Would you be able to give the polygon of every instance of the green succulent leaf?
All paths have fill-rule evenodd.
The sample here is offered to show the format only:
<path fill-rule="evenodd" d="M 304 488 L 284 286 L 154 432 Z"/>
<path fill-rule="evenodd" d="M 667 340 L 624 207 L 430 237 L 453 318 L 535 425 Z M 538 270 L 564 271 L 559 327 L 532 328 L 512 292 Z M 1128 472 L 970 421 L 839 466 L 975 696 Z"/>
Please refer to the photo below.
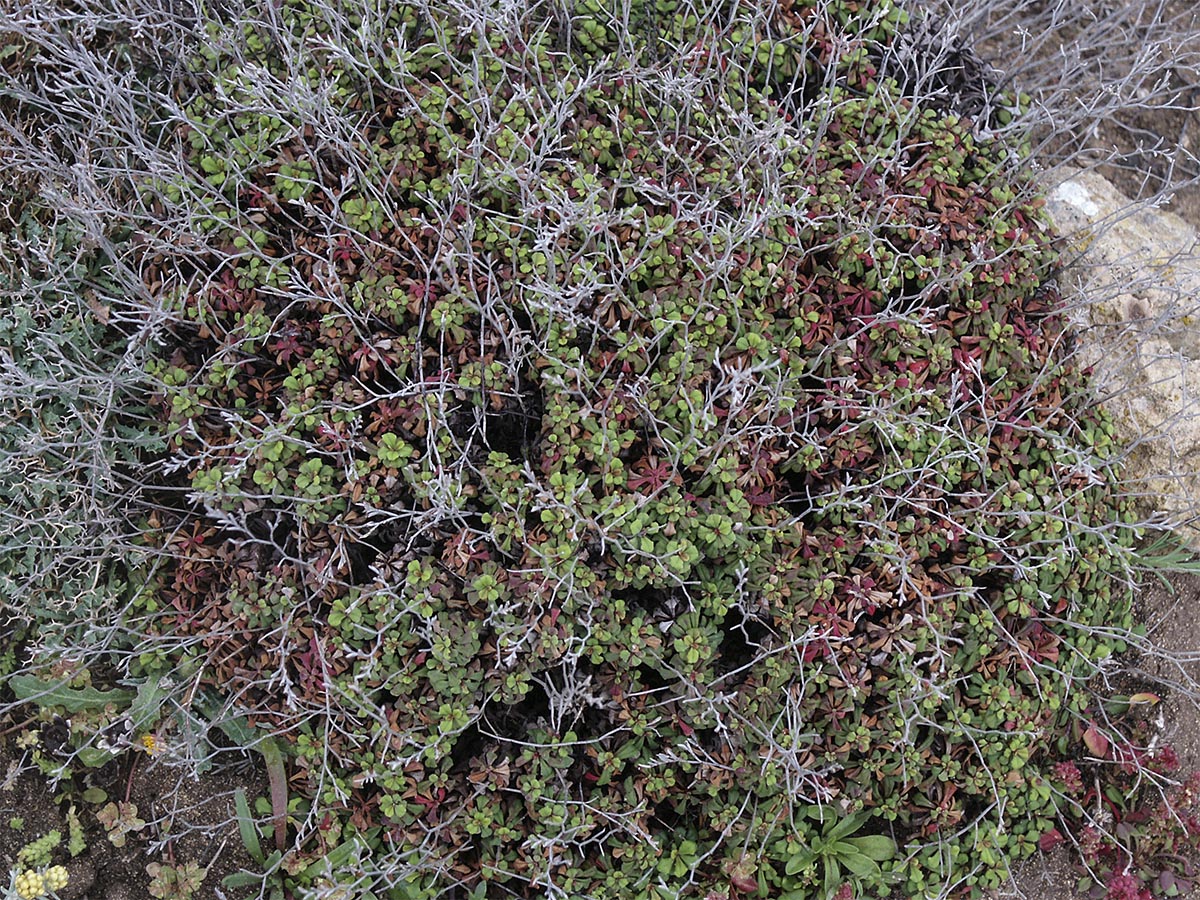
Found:
<path fill-rule="evenodd" d="M 794 875 L 802 871 L 816 862 L 818 858 L 818 854 L 811 851 L 805 851 L 790 857 L 785 864 L 785 873 L 788 875 Z"/>
<path fill-rule="evenodd" d="M 827 818 L 833 825 L 827 827 L 823 835 L 825 842 L 836 842 L 849 835 L 853 834 L 861 828 L 870 818 L 870 812 L 864 812 L 842 818 L 831 816 Z"/>
<path fill-rule="evenodd" d="M 891 859 L 896 855 L 897 849 L 895 842 L 889 837 L 882 835 L 863 835 L 865 836 L 847 838 L 846 842 L 860 853 L 877 862 L 881 862 Z"/>
<path fill-rule="evenodd" d="M 848 870 L 859 877 L 870 878 L 877 878 L 881 877 L 881 871 L 876 861 L 869 858 L 865 855 L 856 851 L 849 845 L 841 844 L 836 856 L 837 861 Z"/>

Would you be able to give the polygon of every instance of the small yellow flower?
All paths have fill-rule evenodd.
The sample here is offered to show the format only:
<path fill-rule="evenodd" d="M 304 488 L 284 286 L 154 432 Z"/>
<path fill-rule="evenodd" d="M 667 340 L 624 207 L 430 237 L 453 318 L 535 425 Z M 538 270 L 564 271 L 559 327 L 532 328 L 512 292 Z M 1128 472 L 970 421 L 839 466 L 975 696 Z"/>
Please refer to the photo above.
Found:
<path fill-rule="evenodd" d="M 163 745 L 154 734 L 148 733 L 141 737 L 141 743 L 148 754 L 154 756 L 162 752 L 164 748 Z"/>
<path fill-rule="evenodd" d="M 68 884 L 69 878 L 68 870 L 63 865 L 57 865 L 47 869 L 44 873 L 44 879 L 47 889 L 51 891 L 57 891 L 63 889 Z"/>
<path fill-rule="evenodd" d="M 16 893 L 24 900 L 33 900 L 45 894 L 45 881 L 42 875 L 34 871 L 30 870 L 19 873 L 15 881 Z"/>

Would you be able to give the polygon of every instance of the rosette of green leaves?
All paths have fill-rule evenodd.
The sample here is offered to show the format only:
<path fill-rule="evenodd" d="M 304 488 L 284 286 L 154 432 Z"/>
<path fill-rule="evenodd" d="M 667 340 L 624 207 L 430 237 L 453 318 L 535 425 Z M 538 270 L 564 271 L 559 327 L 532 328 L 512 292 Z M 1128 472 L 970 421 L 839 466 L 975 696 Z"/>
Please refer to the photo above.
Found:
<path fill-rule="evenodd" d="M 787 876 L 797 876 L 806 881 L 815 876 L 820 879 L 821 896 L 830 897 L 849 879 L 858 889 L 864 882 L 867 886 L 880 886 L 887 878 L 879 864 L 893 858 L 897 849 L 894 841 L 885 835 L 875 834 L 855 836 L 871 817 L 869 810 L 841 818 L 832 808 L 812 806 L 806 812 L 807 816 L 817 820 L 822 829 L 805 847 L 797 847 L 794 839 L 779 841 L 774 849 L 787 860 L 783 869 Z M 796 889 L 783 894 L 784 900 L 798 900 L 811 896 L 808 889 Z"/>

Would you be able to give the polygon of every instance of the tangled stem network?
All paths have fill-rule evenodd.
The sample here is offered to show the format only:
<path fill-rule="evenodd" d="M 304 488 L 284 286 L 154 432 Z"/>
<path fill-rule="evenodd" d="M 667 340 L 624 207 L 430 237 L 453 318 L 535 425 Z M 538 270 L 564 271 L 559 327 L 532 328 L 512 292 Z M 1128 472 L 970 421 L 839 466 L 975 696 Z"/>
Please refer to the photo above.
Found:
<path fill-rule="evenodd" d="M 1094 825 L 1092 810 L 1167 788 L 1171 767 L 1146 743 L 1144 711 L 1158 696 L 1109 687 L 1115 659 L 1131 640 L 1136 521 L 1119 486 L 1113 430 L 1071 358 L 1054 275 L 1057 254 L 1018 141 L 1023 99 L 982 85 L 964 107 L 913 74 L 910 15 L 886 0 L 708 4 L 659 2 L 334 4 L 290 0 L 187 17 L 148 13 L 141 36 L 98 17 L 89 59 L 107 73 L 122 65 L 138 88 L 108 99 L 139 140 L 101 153 L 91 177 L 111 172 L 122 229 L 85 242 L 131 291 L 105 310 L 104 334 L 125 336 L 137 374 L 139 495 L 112 641 L 145 709 L 176 685 L 180 714 L 209 716 L 236 742 L 271 748 L 272 828 L 296 897 L 355 887 L 389 897 L 822 897 L 904 890 L 908 896 L 957 896 L 1000 885 L 1013 861 Z M 27 22 L 23 52 L 57 60 L 59 134 L 95 86 L 60 50 L 77 39 Z M 1162 839 L 1181 850 L 1190 819 Z"/>

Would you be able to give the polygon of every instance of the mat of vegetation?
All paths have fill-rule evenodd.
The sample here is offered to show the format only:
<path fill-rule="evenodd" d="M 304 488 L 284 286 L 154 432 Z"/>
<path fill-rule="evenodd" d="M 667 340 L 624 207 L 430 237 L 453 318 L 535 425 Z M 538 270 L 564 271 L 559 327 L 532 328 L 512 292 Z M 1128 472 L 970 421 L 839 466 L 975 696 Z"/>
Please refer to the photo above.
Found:
<path fill-rule="evenodd" d="M 260 748 L 273 782 L 262 828 L 276 852 L 266 857 L 242 804 L 243 833 L 276 896 L 701 898 L 967 895 L 1001 884 L 1012 861 L 1070 839 L 1109 897 L 1186 888 L 1194 784 L 1171 791 L 1172 752 L 1148 744 L 1144 713 L 1159 697 L 1110 677 L 1130 635 L 1137 524 L 1118 488 L 1112 429 L 1071 360 L 1053 277 L 1055 249 L 1008 125 L 1022 111 L 1012 97 L 965 110 L 914 89 L 911 60 L 895 49 L 909 17 L 889 2 L 631 3 L 341 6 L 286 0 L 185 23 L 195 39 L 138 127 L 151 147 L 127 182 L 124 241 L 159 327 L 143 369 L 162 453 L 140 452 L 147 511 L 123 569 L 118 691 L 98 696 L 77 669 L 67 688 L 26 672 L 12 689 L 50 713 L 98 709 L 70 732 L 79 766 L 112 760 L 95 737 L 119 718 L 166 736 L 226 710 L 221 741 Z M 43 611 L 30 607 L 17 640 L 31 641 Z"/>

